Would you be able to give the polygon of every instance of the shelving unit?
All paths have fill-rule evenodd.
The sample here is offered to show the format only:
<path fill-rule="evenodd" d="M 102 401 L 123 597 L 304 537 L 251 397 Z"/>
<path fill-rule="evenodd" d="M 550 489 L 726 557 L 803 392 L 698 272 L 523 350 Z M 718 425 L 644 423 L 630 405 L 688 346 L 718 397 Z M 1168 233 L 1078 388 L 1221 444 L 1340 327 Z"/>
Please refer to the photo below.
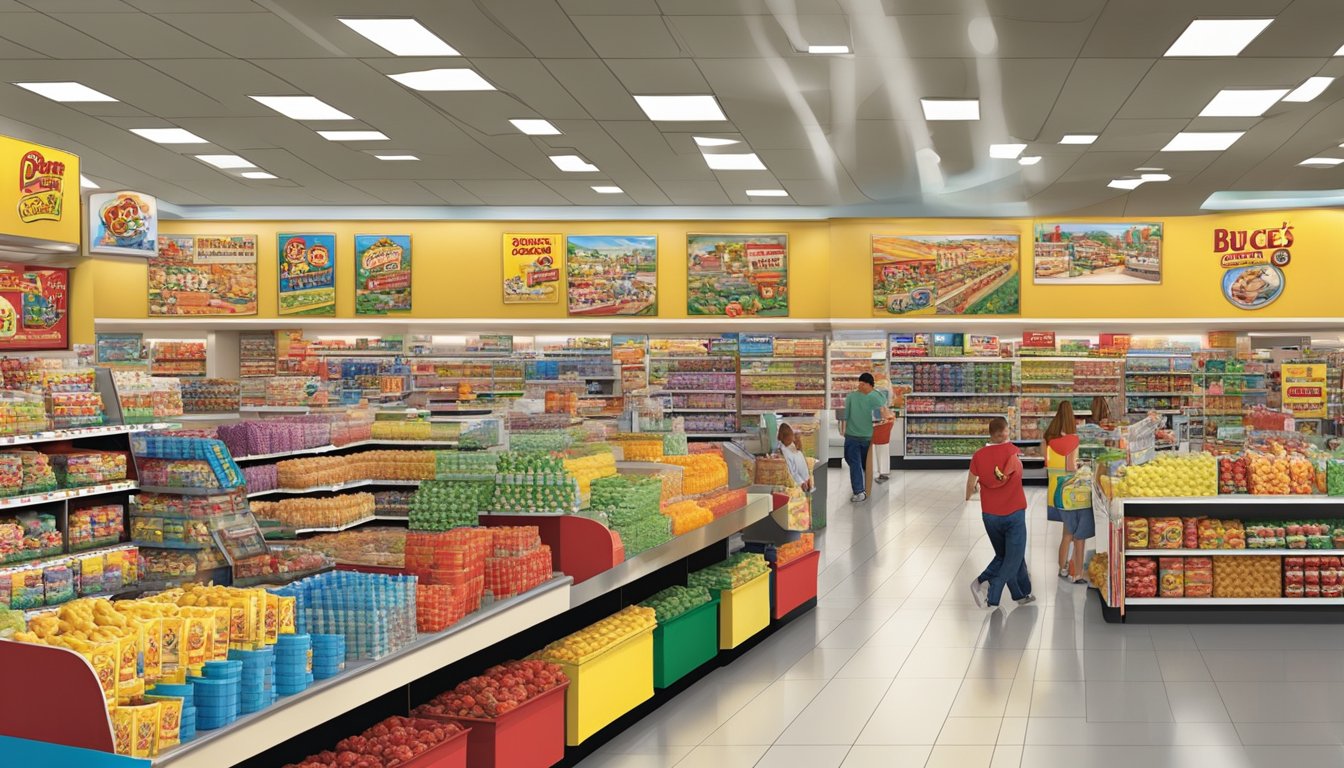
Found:
<path fill-rule="evenodd" d="M 650 339 L 649 382 L 652 387 L 660 388 L 669 402 L 665 412 L 684 419 L 685 431 L 691 437 L 740 436 L 738 358 L 737 345 L 714 337 L 695 338 Z"/>
<path fill-rule="evenodd" d="M 1068 399 L 1076 415 L 1087 416 L 1091 414 L 1091 404 L 1094 397 L 1118 398 L 1122 393 L 1124 385 L 1124 360 L 1096 357 L 1048 357 L 1034 356 L 1021 358 L 1019 362 L 1021 392 L 1018 436 L 1024 440 L 1040 441 L 1046 425 L 1056 412 L 1061 401 Z"/>
<path fill-rule="evenodd" d="M 1126 413 L 1140 415 L 1153 411 L 1168 415 L 1178 413 L 1191 406 L 1195 397 L 1194 373 L 1195 369 L 1193 354 L 1187 350 L 1131 350 L 1125 359 L 1125 379 Z"/>
<path fill-rule="evenodd" d="M 805 338 L 774 336 L 743 336 L 740 357 L 741 407 L 744 415 L 758 416 L 769 413 L 784 415 L 814 415 L 826 409 L 826 364 L 824 339 L 817 337 Z"/>
<path fill-rule="evenodd" d="M 1014 364 L 1012 360 L 1000 358 L 929 357 L 912 361 L 913 391 L 906 397 L 905 420 L 905 459 L 914 461 L 945 460 L 964 461 L 985 442 L 985 415 L 1007 417 L 1010 427 L 1016 423 L 1016 394 L 1014 390 Z"/>
<path fill-rule="evenodd" d="M 1246 409 L 1267 404 L 1268 394 L 1266 363 L 1234 359 L 1227 353 L 1202 353 L 1196 356 L 1196 369 L 1193 375 L 1197 426 L 1195 434 L 1207 445 L 1217 444 L 1219 428 L 1241 426 Z"/>

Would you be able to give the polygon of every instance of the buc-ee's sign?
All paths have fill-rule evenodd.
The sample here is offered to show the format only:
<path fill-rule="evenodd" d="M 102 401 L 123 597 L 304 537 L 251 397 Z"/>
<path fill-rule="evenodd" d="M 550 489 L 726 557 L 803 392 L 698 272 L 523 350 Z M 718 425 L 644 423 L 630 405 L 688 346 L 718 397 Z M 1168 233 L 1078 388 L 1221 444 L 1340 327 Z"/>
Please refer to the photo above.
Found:
<path fill-rule="evenodd" d="M 1224 272 L 1221 278 L 1221 289 L 1226 299 L 1236 307 L 1248 310 L 1259 309 L 1273 302 L 1283 293 L 1286 281 L 1283 269 L 1292 260 L 1291 249 L 1295 242 L 1293 228 L 1288 222 L 1283 222 L 1278 228 L 1236 229 L 1216 228 L 1213 232 L 1213 249 Z"/>

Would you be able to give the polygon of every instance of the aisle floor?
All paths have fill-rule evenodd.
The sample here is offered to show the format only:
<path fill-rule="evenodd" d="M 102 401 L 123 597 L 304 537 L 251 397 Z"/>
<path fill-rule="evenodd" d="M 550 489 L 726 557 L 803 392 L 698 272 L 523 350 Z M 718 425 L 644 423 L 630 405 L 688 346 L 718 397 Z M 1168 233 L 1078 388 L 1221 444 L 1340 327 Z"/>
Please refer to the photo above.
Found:
<path fill-rule="evenodd" d="M 1055 576 L 1059 525 L 1044 522 L 1043 490 L 1029 488 L 1029 564 L 1038 603 L 1019 607 L 1004 596 L 1005 607 L 993 612 L 975 607 L 967 585 L 991 557 L 977 505 L 963 502 L 964 473 L 947 471 L 892 472 L 892 480 L 865 503 L 851 504 L 841 470 L 830 470 L 829 528 L 817 540 L 823 556 L 818 607 L 728 666 L 715 671 L 580 763 L 585 768 L 906 768 L 1183 768 L 1200 763 L 1225 768 L 1344 764 L 1344 626 L 1108 625 L 1102 620 L 1095 596 Z"/>

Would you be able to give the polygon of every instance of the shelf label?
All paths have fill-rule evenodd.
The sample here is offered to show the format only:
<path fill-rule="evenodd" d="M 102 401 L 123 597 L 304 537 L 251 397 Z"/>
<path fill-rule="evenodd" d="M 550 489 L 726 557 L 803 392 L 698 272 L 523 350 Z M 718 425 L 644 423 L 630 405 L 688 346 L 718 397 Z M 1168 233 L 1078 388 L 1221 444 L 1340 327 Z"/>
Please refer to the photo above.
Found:
<path fill-rule="evenodd" d="M 1032 331 L 1023 331 L 1021 347 L 1025 348 L 1036 349 L 1055 349 L 1056 345 L 1056 336 L 1054 332 Z"/>

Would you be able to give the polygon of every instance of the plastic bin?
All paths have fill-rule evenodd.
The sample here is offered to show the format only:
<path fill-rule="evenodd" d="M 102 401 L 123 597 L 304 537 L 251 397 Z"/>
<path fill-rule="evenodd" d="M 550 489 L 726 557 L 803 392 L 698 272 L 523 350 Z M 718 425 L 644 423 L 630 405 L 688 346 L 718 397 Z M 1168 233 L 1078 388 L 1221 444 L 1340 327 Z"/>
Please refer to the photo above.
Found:
<path fill-rule="evenodd" d="M 658 625 L 654 631 L 654 687 L 660 689 L 669 687 L 687 674 L 713 659 L 718 653 L 718 609 L 719 599 L 716 595 L 708 602 L 664 624 Z"/>
<path fill-rule="evenodd" d="M 426 751 L 406 762 L 400 764 L 400 768 L 468 768 L 469 740 L 472 730 L 465 730 Z"/>
<path fill-rule="evenodd" d="M 803 604 L 817 596 L 819 563 L 821 552 L 814 550 L 782 566 L 772 563 L 773 593 L 773 618 L 778 620 Z"/>
<path fill-rule="evenodd" d="M 733 589 L 720 591 L 719 636 L 719 648 L 725 650 L 735 648 L 751 637 L 768 627 L 771 619 L 770 592 L 770 573 L 766 573 Z"/>
<path fill-rule="evenodd" d="M 654 628 L 649 628 L 621 642 L 581 665 L 560 664 L 571 682 L 566 695 L 566 745 L 575 746 L 653 696 Z"/>
<path fill-rule="evenodd" d="M 470 729 L 466 747 L 465 767 L 470 768 L 547 768 L 563 760 L 565 747 L 565 690 L 569 684 L 565 683 L 524 703 L 516 709 L 492 719 L 423 715 L 430 719 L 455 722 Z"/>

